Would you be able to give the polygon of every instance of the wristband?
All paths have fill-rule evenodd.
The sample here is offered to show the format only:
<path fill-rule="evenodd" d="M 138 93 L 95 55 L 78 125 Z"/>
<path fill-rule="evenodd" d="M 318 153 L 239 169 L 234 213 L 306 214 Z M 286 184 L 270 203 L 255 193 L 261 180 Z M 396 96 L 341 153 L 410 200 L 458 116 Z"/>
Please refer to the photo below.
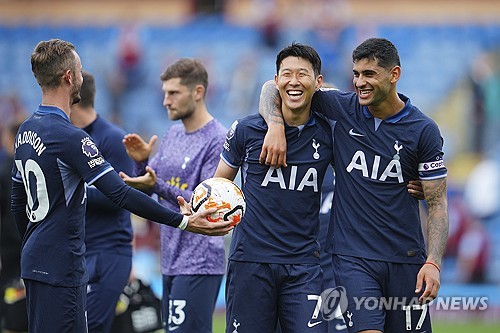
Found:
<path fill-rule="evenodd" d="M 188 216 L 183 216 L 183 218 L 181 222 L 177 228 L 182 229 L 180 230 L 185 230 L 188 225 L 189 220 Z"/>
<path fill-rule="evenodd" d="M 428 261 L 427 260 L 424 264 L 424 265 L 427 264 L 433 265 L 440 273 L 441 271 L 438 265 L 432 262 Z"/>

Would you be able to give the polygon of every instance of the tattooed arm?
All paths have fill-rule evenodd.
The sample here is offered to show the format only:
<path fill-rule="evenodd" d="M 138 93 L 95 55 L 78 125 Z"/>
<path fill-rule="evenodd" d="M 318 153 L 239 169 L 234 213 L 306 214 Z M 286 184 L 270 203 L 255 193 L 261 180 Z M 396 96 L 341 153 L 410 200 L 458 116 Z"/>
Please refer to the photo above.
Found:
<path fill-rule="evenodd" d="M 427 235 L 428 251 L 426 263 L 421 269 L 417 277 L 416 293 L 420 293 L 424 281 L 426 285 L 425 290 L 418 300 L 423 301 L 429 301 L 437 297 L 440 286 L 440 268 L 442 265 L 442 260 L 446 247 L 449 226 L 446 183 L 446 178 L 443 178 L 430 181 L 422 181 L 423 190 L 428 206 Z"/>
<path fill-rule="evenodd" d="M 271 80 L 263 84 L 261 92 L 259 106 L 259 112 L 268 125 L 268 131 L 265 137 L 260 156 L 260 163 L 273 166 L 277 168 L 281 166 L 286 166 L 286 139 L 284 133 L 284 123 L 281 108 L 281 98 L 277 89 L 275 81 Z"/>

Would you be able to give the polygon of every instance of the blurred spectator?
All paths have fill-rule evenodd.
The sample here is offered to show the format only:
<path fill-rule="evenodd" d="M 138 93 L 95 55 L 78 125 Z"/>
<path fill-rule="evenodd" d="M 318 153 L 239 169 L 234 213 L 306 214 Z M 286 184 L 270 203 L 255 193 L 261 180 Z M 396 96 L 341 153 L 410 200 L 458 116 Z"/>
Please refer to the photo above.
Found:
<path fill-rule="evenodd" d="M 464 233 L 467 227 L 469 216 L 463 202 L 462 195 L 464 194 L 455 191 L 449 190 L 448 197 L 449 225 L 449 231 L 446 249 L 445 257 L 455 258 L 458 254 L 458 249 L 460 240 Z"/>
<path fill-rule="evenodd" d="M 323 62 L 322 69 L 324 77 L 329 77 L 334 78 L 340 89 L 349 89 L 352 83 L 352 73 L 348 72 L 348 76 L 345 75 L 345 69 L 350 68 L 352 61 L 350 57 L 351 53 L 351 45 L 345 45 L 345 38 L 346 26 L 348 25 L 347 18 L 351 15 L 348 1 L 344 0 L 319 0 L 319 5 L 315 8 L 314 19 L 310 19 L 313 26 L 313 30 L 317 37 L 316 48 L 321 57 Z"/>
<path fill-rule="evenodd" d="M 117 52 L 116 67 L 108 78 L 108 83 L 110 91 L 112 115 L 113 122 L 122 124 L 123 98 L 140 85 L 143 79 L 142 66 L 142 48 L 139 36 L 138 27 L 131 25 L 129 26 L 123 26 L 120 33 Z"/>
<path fill-rule="evenodd" d="M 464 188 L 464 198 L 467 209 L 475 220 L 480 222 L 472 222 L 476 225 L 469 227 L 470 233 L 465 232 L 463 244 L 459 246 L 459 250 L 463 246 L 462 250 L 468 252 L 473 252 L 484 251 L 491 252 L 491 256 L 485 264 L 486 276 L 483 278 L 491 282 L 495 282 L 500 283 L 500 277 L 498 273 L 500 269 L 500 143 L 491 144 L 488 152 L 480 163 L 471 171 Z M 481 245 L 488 248 L 483 250 L 475 248 L 478 242 L 482 243 L 484 237 L 488 238 L 488 245 Z M 476 254 L 476 260 L 482 260 L 480 255 Z M 480 233 L 478 229 L 486 229 Z M 483 237 L 481 233 L 485 234 Z"/>
<path fill-rule="evenodd" d="M 212 14 L 221 12 L 223 8 L 223 1 L 221 0 L 191 0 L 193 10 L 193 14 Z"/>
<path fill-rule="evenodd" d="M 262 31 L 262 36 L 264 45 L 269 48 L 274 49 L 279 46 L 279 32 L 280 28 L 279 21 L 278 17 L 272 13 L 267 16 L 267 19 L 263 22 Z"/>
<path fill-rule="evenodd" d="M 470 74 L 470 81 L 472 94 L 473 98 L 472 102 L 471 119 L 472 125 L 473 123 L 471 146 L 474 152 L 481 153 L 483 152 L 483 134 L 485 126 L 484 95 L 481 85 L 481 81 L 483 76 L 483 70 L 488 68 L 483 67 L 484 63 L 485 62 L 480 60 L 475 62 Z"/>
<path fill-rule="evenodd" d="M 474 103 L 473 118 L 476 123 L 475 136 L 476 144 L 479 148 L 479 152 L 486 152 L 490 148 L 492 144 L 497 142 L 500 135 L 500 112 L 498 112 L 498 106 L 500 103 L 500 51 L 482 55 L 478 58 L 473 67 L 471 74 L 473 85 L 475 99 Z"/>
<path fill-rule="evenodd" d="M 454 269 L 450 277 L 451 281 L 455 282 L 472 283 L 485 283 L 487 268 L 490 252 L 490 239 L 483 225 L 464 201 L 464 196 L 462 192 L 454 191 L 450 191 L 449 196 L 449 233 L 446 251 L 446 259 L 454 263 Z"/>
<path fill-rule="evenodd" d="M 132 215 L 132 222 L 134 234 L 134 251 L 145 251 L 160 252 L 160 228 L 158 224 L 154 222 L 147 220 L 141 218 L 135 215 Z"/>
<path fill-rule="evenodd" d="M 274 1 L 267 1 L 257 1 L 255 5 L 255 10 L 263 14 L 261 18 L 259 23 L 262 41 L 263 45 L 268 48 L 273 52 L 277 48 L 279 47 L 280 37 L 281 23 L 281 19 L 277 5 Z"/>
<path fill-rule="evenodd" d="M 486 220 L 500 212 L 500 164 L 492 157 L 487 157 L 477 164 L 470 174 L 465 185 L 464 194 L 464 199 L 471 214 L 479 219 Z"/>
<path fill-rule="evenodd" d="M 459 241 L 457 257 L 457 277 L 459 282 L 472 283 L 484 283 L 486 279 L 486 273 L 489 257 L 489 238 L 482 224 L 478 220 L 471 217 L 465 220 L 467 221 L 466 229 Z"/>
<path fill-rule="evenodd" d="M 8 124 L 14 122 L 18 119 L 24 119 L 26 114 L 25 109 L 18 94 L 14 92 L 2 95 L 0 95 L 0 117 L 2 124 Z M 0 126 L 0 133 L 9 126 Z M 0 135 L 0 148 L 2 136 Z"/>

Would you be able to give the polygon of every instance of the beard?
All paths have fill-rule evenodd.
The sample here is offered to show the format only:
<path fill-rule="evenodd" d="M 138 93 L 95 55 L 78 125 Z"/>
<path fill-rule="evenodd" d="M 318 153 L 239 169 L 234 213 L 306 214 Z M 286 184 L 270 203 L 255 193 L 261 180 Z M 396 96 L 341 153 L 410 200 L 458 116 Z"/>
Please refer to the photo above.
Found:
<path fill-rule="evenodd" d="M 81 94 L 80 96 L 81 89 L 81 85 L 78 87 L 74 87 L 74 88 L 71 93 L 71 105 L 73 105 L 79 103 L 81 99 Z"/>
<path fill-rule="evenodd" d="M 74 105 L 79 103 L 81 99 L 81 97 L 79 93 L 77 94 L 73 96 L 72 95 L 71 105 Z"/>
<path fill-rule="evenodd" d="M 194 114 L 195 110 L 194 106 L 183 110 L 176 109 L 174 112 L 169 112 L 169 116 L 170 120 L 174 121 L 178 120 L 182 120 L 190 117 Z"/>
<path fill-rule="evenodd" d="M 81 99 L 81 95 L 80 95 L 83 82 L 78 82 L 75 75 L 73 73 L 72 76 L 72 81 L 77 84 L 73 85 L 73 88 L 71 92 L 71 105 L 73 105 L 79 103 Z"/>

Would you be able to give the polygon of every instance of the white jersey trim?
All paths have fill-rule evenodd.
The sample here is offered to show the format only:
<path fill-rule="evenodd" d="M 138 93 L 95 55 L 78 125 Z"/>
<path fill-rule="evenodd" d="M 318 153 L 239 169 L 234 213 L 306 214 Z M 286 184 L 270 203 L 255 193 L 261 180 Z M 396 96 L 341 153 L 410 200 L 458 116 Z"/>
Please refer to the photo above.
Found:
<path fill-rule="evenodd" d="M 91 185 L 100 178 L 109 172 L 114 170 L 114 168 L 112 167 L 110 167 L 106 169 L 95 177 L 90 181 L 87 183 L 89 186 Z"/>
<path fill-rule="evenodd" d="M 223 161 L 230 167 L 234 169 L 239 169 L 239 166 L 236 166 L 232 164 L 225 158 L 224 157 L 221 152 L 220 156 Z"/>
<path fill-rule="evenodd" d="M 420 180 L 432 180 L 439 179 L 447 177 L 447 173 L 446 173 L 442 175 L 439 175 L 431 177 L 420 177 Z"/>

